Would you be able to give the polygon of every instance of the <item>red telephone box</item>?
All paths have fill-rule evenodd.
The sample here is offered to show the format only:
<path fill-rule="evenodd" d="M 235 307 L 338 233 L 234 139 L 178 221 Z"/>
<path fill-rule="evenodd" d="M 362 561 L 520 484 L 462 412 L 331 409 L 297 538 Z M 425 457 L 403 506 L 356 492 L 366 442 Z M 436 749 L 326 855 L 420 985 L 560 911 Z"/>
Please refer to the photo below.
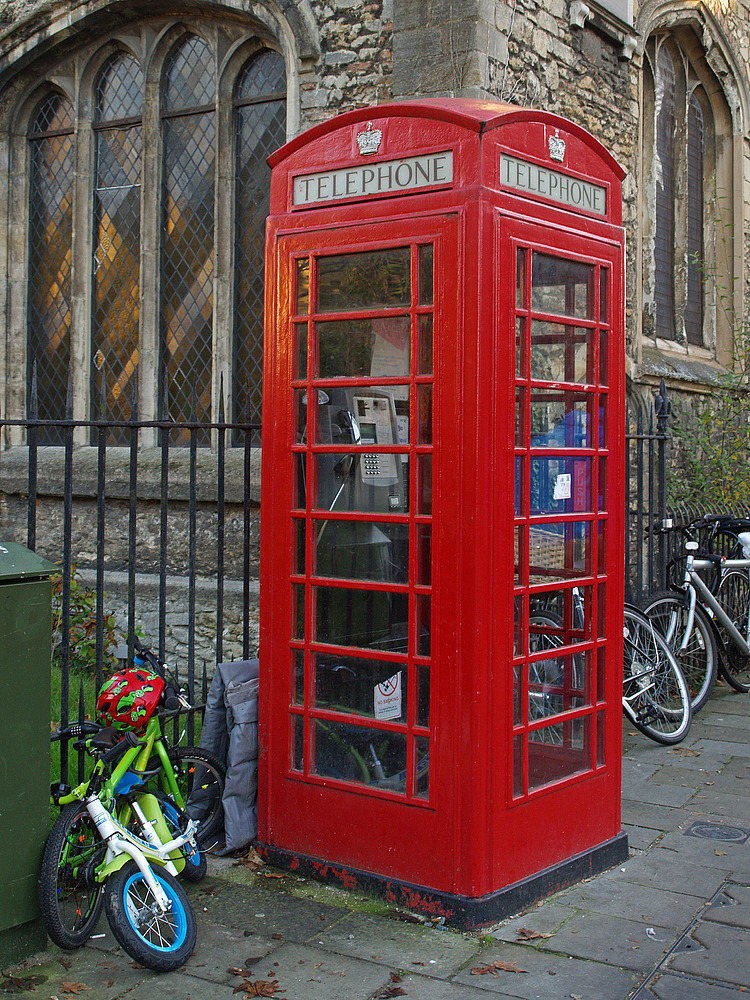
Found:
<path fill-rule="evenodd" d="M 628 856 L 620 822 L 624 449 L 623 240 L 620 167 L 600 143 L 578 126 L 552 114 L 479 101 L 445 99 L 400 103 L 344 114 L 294 139 L 274 154 L 268 231 L 262 475 L 260 849 L 277 864 L 378 889 L 392 899 L 468 927 L 492 922 L 549 892 Z"/>

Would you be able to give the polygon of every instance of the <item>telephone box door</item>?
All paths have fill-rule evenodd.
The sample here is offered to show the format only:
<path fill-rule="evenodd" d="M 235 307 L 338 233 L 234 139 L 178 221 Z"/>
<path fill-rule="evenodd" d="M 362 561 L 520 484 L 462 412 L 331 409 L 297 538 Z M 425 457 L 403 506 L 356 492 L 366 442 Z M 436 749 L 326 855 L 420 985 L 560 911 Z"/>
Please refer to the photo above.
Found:
<path fill-rule="evenodd" d="M 273 551 L 288 564 L 284 573 L 273 573 L 273 637 L 266 652 L 272 663 L 266 840 L 314 857 L 326 857 L 336 843 L 336 861 L 366 870 L 374 858 L 389 858 L 390 875 L 430 885 L 451 869 L 453 855 L 451 726 L 439 724 L 438 714 L 451 704 L 451 675 L 435 655 L 450 618 L 440 609 L 451 607 L 453 582 L 434 578 L 439 546 L 450 545 L 457 519 L 439 487 L 453 445 L 446 415 L 454 411 L 456 338 L 440 334 L 457 328 L 457 283 L 443 280 L 447 262 L 457 259 L 457 220 L 449 216 L 277 235 L 275 297 L 278 320 L 268 397 L 286 392 L 286 406 L 274 404 L 273 503 L 264 507 L 263 518 L 272 518 Z"/>

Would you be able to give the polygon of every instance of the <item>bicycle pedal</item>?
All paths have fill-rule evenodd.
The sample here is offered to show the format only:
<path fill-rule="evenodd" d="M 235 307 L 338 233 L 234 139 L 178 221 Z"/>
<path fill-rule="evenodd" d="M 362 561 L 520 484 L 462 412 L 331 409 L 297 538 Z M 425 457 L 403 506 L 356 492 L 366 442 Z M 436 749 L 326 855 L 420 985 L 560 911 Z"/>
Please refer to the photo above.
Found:
<path fill-rule="evenodd" d="M 69 794 L 73 790 L 69 784 L 61 782 L 56 782 L 51 784 L 50 789 L 50 794 L 56 806 L 59 805 L 60 798 Z"/>

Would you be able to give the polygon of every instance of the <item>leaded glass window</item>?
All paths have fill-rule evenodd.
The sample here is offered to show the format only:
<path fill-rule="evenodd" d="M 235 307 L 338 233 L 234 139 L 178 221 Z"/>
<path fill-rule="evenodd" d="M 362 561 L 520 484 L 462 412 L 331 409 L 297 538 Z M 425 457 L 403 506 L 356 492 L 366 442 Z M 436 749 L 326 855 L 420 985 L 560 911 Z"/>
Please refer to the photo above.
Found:
<path fill-rule="evenodd" d="M 261 416 L 263 333 L 264 256 L 265 219 L 269 211 L 270 169 L 267 164 L 267 156 L 285 140 L 285 100 L 286 84 L 284 63 L 280 54 L 270 50 L 263 50 L 251 58 L 240 75 L 235 94 L 236 178 L 235 295 L 233 357 L 235 419 L 259 423 Z"/>
<path fill-rule="evenodd" d="M 99 418 L 126 420 L 130 418 L 136 387 L 139 353 L 140 276 L 140 230 L 143 73 L 137 60 L 131 54 L 121 53 L 111 58 L 100 74 L 96 90 L 94 212 L 95 225 L 93 262 L 92 369 L 92 410 Z M 110 432 L 110 443 L 127 443 L 125 429 Z"/>
<path fill-rule="evenodd" d="M 216 84 L 213 55 L 207 42 L 197 36 L 189 36 L 176 48 L 165 69 L 163 87 L 163 143 L 164 155 L 161 275 L 161 326 L 162 376 L 166 381 L 169 416 L 175 420 L 210 420 L 211 405 L 213 330 L 214 226 L 215 146 L 216 142 L 215 101 Z"/>
<path fill-rule="evenodd" d="M 703 344 L 704 240 L 704 132 L 703 113 L 697 95 L 692 94 L 689 103 L 687 141 L 687 254 L 688 258 L 687 289 L 685 312 L 685 329 L 688 342 L 697 345 Z"/>
<path fill-rule="evenodd" d="M 74 153 L 74 121 L 71 104 L 60 94 L 52 93 L 41 102 L 33 119 L 29 135 L 30 172 L 28 316 L 29 371 L 28 386 L 32 385 L 32 373 L 36 372 L 37 414 L 41 419 L 61 419 L 65 417 L 70 364 L 70 352 Z M 55 444 L 62 442 L 62 433 L 53 427 L 41 431 L 40 443 Z"/>
<path fill-rule="evenodd" d="M 675 82 L 674 66 L 670 55 L 666 48 L 661 48 L 657 65 L 656 92 L 656 148 L 655 169 L 656 173 L 655 234 L 654 248 L 655 268 L 656 327 L 658 336 L 670 339 L 674 337 L 674 251 L 675 245 L 674 213 L 675 193 L 674 186 Z"/>

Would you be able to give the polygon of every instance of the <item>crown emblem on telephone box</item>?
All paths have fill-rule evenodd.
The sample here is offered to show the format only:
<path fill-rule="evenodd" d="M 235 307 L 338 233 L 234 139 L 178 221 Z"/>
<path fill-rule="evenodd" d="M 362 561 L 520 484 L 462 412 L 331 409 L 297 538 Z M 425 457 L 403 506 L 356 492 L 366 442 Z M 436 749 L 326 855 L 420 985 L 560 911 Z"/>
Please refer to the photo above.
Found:
<path fill-rule="evenodd" d="M 372 121 L 368 121 L 365 130 L 356 135 L 356 140 L 361 154 L 365 155 L 377 152 L 382 139 L 382 130 L 378 129 L 374 129 Z"/>
<path fill-rule="evenodd" d="M 566 147 L 566 143 L 559 135 L 559 129 L 555 129 L 555 134 L 550 136 L 548 142 L 549 151 L 551 159 L 563 163 Z"/>

